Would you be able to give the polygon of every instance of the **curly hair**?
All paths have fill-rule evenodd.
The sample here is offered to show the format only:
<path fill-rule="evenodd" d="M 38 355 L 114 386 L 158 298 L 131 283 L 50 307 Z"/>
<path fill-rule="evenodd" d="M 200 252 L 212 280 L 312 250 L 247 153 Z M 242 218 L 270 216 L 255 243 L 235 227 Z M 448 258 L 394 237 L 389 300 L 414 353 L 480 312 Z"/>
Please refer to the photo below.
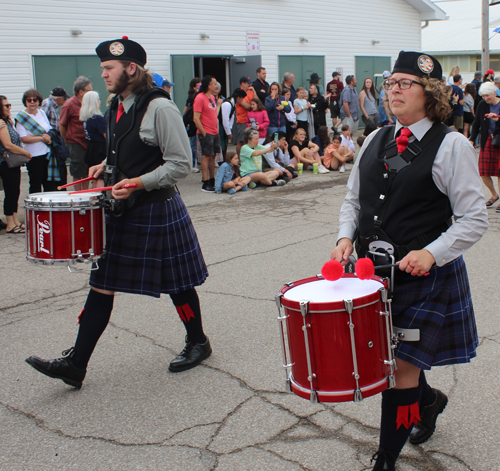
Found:
<path fill-rule="evenodd" d="M 438 122 L 446 122 L 447 119 L 452 111 L 449 103 L 448 96 L 441 84 L 440 80 L 431 78 L 422 77 L 420 81 L 424 88 L 425 106 L 425 114 L 431 121 Z M 388 115 L 392 117 L 395 116 L 389 105 L 388 93 L 385 93 L 383 101 L 384 108 L 385 108 Z"/>

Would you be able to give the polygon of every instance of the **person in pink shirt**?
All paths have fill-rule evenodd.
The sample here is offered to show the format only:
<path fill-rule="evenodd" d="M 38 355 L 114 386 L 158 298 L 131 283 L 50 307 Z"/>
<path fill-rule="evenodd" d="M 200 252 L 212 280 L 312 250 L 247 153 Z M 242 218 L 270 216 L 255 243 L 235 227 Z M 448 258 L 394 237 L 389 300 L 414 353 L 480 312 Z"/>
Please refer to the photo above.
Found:
<path fill-rule="evenodd" d="M 202 79 L 199 92 L 194 101 L 193 106 L 193 119 L 198 131 L 198 136 L 202 153 L 201 165 L 202 179 L 202 191 L 207 192 L 215 193 L 215 157 L 217 153 L 221 152 L 221 146 L 220 141 L 218 115 L 222 102 L 222 98 L 216 99 L 214 95 L 217 93 L 217 81 L 215 77 L 211 76 L 206 76 Z"/>
<path fill-rule="evenodd" d="M 259 144 L 263 144 L 266 138 L 267 134 L 267 129 L 270 123 L 267 111 L 261 101 L 257 98 L 253 98 L 250 102 L 251 110 L 248 112 L 246 120 L 246 126 L 255 129 L 259 132 Z"/>

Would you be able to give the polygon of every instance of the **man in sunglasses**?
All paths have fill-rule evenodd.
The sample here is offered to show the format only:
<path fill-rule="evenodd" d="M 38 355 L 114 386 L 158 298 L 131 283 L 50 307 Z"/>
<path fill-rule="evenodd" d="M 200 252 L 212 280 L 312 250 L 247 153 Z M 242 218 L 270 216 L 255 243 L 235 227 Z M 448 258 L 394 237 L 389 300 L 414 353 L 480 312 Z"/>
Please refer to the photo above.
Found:
<path fill-rule="evenodd" d="M 375 266 L 384 254 L 375 248 L 381 240 L 387 245 L 387 259 L 392 250 L 399 267 L 394 269 L 392 296 L 393 323 L 400 329 L 419 329 L 419 340 L 399 341 L 394 351 L 397 364 L 394 387 L 383 392 L 379 448 L 375 456 L 375 470 L 395 471 L 395 463 L 408 437 L 413 445 L 423 443 L 431 437 L 435 429 L 437 417 L 445 409 L 448 399 L 446 394 L 427 385 L 424 371 L 439 365 L 466 363 L 476 356 L 478 339 L 467 274 L 462 254 L 481 238 L 488 226 L 485 203 L 474 150 L 463 135 L 442 124 L 450 113 L 447 95 L 443 92 L 440 82 L 442 71 L 439 62 L 433 57 L 423 53 L 401 51 L 386 85 L 387 97 L 390 110 L 397 119 L 396 125 L 383 127 L 368 136 L 348 180 L 349 191 L 341 210 L 337 247 L 331 252 L 333 258 L 346 264 L 356 242 L 357 256 L 373 258 Z M 386 275 L 378 268 L 377 274 Z"/>

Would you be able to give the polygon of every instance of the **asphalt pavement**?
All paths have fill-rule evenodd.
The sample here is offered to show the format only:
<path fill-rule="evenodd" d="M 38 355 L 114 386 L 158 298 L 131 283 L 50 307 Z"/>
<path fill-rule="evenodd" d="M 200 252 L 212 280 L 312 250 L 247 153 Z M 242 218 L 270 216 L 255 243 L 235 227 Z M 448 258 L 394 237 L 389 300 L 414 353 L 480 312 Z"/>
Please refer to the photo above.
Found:
<path fill-rule="evenodd" d="M 209 470 L 358 471 L 371 469 L 369 460 L 377 448 L 380 413 L 380 394 L 356 403 L 313 404 L 285 390 L 275 296 L 285 283 L 316 275 L 328 259 L 336 238 L 339 210 L 345 195 L 348 172 L 316 175 L 309 172 L 281 188 L 259 188 L 231 195 L 201 193 L 201 174 L 191 174 L 178 185 L 197 231 L 210 275 L 205 284 L 199 288 L 204 326 L 213 346 L 213 355 L 197 368 L 179 374 L 168 373 L 168 364 L 183 347 L 185 331 L 168 296 L 160 299 L 117 293 L 112 318 L 93 355 L 81 391 L 40 374 L 23 362 L 30 354 L 55 359 L 75 342 L 78 316 L 88 293 L 88 272 L 69 273 L 65 266 L 51 267 L 26 262 L 25 236 L 0 232 L 0 345 L 2 357 L 0 364 L 0 467 L 1 471 L 44 470 Z M 428 382 L 450 396 L 448 406 L 440 417 L 434 437 L 421 446 L 406 445 L 398 463 L 398 471 L 500 471 L 500 446 L 496 438 L 500 419 L 500 380 L 498 375 L 500 332 L 498 318 L 499 214 L 490 209 L 490 228 L 480 242 L 466 253 L 480 340 L 477 358 L 467 365 L 438 367 L 428 373 Z M 27 193 L 27 175 L 23 173 L 21 202 Z"/>

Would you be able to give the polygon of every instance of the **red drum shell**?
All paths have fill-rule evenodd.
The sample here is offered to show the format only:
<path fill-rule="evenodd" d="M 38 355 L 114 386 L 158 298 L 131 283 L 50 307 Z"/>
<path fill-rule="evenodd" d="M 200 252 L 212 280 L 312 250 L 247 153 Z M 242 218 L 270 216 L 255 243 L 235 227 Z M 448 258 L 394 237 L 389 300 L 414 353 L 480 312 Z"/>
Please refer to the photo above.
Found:
<path fill-rule="evenodd" d="M 305 318 L 307 329 L 313 379 L 313 388 L 320 402 L 344 402 L 353 400 L 356 386 L 350 328 L 350 320 L 343 301 L 325 302 L 315 302 L 311 299 L 308 305 L 308 313 Z M 354 325 L 355 343 L 360 388 L 364 397 L 368 397 L 387 389 L 390 366 L 383 362 L 391 360 L 390 345 L 390 327 L 386 321 L 387 317 L 379 313 L 386 310 L 379 289 L 370 294 L 354 299 L 346 292 L 345 300 L 352 299 L 353 303 L 352 321 Z M 280 291 L 282 295 L 281 300 L 286 316 L 286 329 L 291 368 L 291 389 L 297 395 L 309 400 L 311 392 L 303 327 L 304 319 L 300 310 L 300 302 L 287 299 L 287 291 L 303 284 L 327 281 L 316 277 L 312 277 L 295 282 L 290 286 L 286 286 Z M 380 284 L 380 289 L 387 287 L 386 281 L 375 275 L 372 279 Z M 364 283 L 352 274 L 344 274 L 342 279 L 351 279 L 357 283 Z"/>
<path fill-rule="evenodd" d="M 48 192 L 28 195 L 25 200 L 26 214 L 26 229 L 27 259 L 32 262 L 50 265 L 58 263 L 71 264 L 84 261 L 89 263 L 101 257 L 104 253 L 105 241 L 105 234 L 104 211 L 102 203 L 103 196 L 100 192 L 71 195 L 65 192 Z"/>

